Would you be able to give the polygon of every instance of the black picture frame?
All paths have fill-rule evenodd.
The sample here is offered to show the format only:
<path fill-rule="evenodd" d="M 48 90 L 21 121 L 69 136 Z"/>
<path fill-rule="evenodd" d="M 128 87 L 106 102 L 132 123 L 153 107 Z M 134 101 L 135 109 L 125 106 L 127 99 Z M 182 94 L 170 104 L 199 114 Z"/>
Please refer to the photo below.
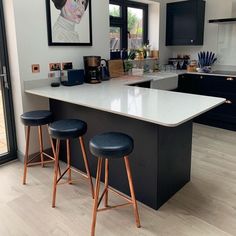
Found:
<path fill-rule="evenodd" d="M 87 40 L 77 41 L 56 41 L 53 37 L 53 25 L 55 22 L 55 16 L 57 11 L 59 17 L 61 11 L 57 9 L 54 4 L 52 0 L 45 0 L 46 2 L 46 12 L 47 18 L 46 16 L 47 21 L 48 41 L 48 45 L 51 46 L 92 46 L 92 11 L 91 0 L 88 0 L 88 5 L 86 10 L 87 14 L 84 14 L 85 19 L 83 18 L 82 18 L 80 23 L 81 23 L 83 19 L 84 22 L 82 23 L 86 23 L 85 26 L 87 25 L 89 29 L 87 29 L 87 33 L 83 33 L 86 35 L 81 34 L 82 31 L 76 31 L 76 33 L 80 34 L 84 37 L 88 39 Z"/>

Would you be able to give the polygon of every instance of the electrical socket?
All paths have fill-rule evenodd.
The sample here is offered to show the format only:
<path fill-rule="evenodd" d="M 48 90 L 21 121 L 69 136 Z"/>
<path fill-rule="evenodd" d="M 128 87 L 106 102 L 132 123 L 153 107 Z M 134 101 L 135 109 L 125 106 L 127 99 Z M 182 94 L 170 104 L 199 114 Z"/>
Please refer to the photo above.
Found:
<path fill-rule="evenodd" d="M 72 62 L 63 62 L 62 65 L 62 70 L 74 69 L 73 68 L 73 66 Z"/>
<path fill-rule="evenodd" d="M 32 73 L 40 73 L 40 65 L 38 64 L 33 64 L 31 65 Z"/>
<path fill-rule="evenodd" d="M 49 63 L 49 70 L 52 71 L 60 71 L 61 69 L 61 63 Z"/>

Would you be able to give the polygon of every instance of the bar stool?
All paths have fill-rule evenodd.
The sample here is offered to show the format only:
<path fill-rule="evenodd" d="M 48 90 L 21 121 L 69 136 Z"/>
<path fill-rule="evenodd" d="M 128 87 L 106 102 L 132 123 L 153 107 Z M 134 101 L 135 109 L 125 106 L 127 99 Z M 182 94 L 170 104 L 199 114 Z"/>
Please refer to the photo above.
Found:
<path fill-rule="evenodd" d="M 39 165 L 40 163 L 43 168 L 44 164 L 54 162 L 54 157 L 51 156 L 44 152 L 43 144 L 42 131 L 42 127 L 43 125 L 47 125 L 53 121 L 53 116 L 51 112 L 46 110 L 36 110 L 34 111 L 26 112 L 21 115 L 21 119 L 22 123 L 26 126 L 26 145 L 24 163 L 24 167 L 23 184 L 26 184 L 27 167 L 34 165 Z M 32 126 L 37 126 L 38 128 L 38 133 L 40 150 L 39 153 L 34 156 L 29 160 L 29 151 L 30 131 Z M 35 162 L 31 162 L 38 156 L 40 156 L 40 161 Z M 51 160 L 44 160 L 44 156 L 48 157 Z M 52 139 L 50 138 L 51 146 L 52 144 Z"/>
<path fill-rule="evenodd" d="M 91 189 L 92 197 L 94 197 L 94 193 L 93 184 L 90 172 L 90 170 L 86 154 L 83 138 L 82 136 L 86 133 L 87 129 L 87 124 L 83 121 L 76 119 L 64 119 L 66 120 L 61 120 L 54 122 L 49 125 L 49 132 L 52 138 L 56 139 L 56 149 L 55 151 L 55 147 L 53 147 L 55 155 L 54 173 L 53 192 L 52 207 L 54 208 L 55 207 L 57 186 L 59 182 L 68 171 L 68 180 L 67 182 L 71 184 L 72 182 L 71 176 L 71 172 L 72 170 L 76 172 L 89 179 Z M 71 168 L 70 145 L 71 140 L 73 139 L 77 139 L 78 137 L 80 144 L 80 145 L 85 166 L 87 174 L 86 175 L 83 173 L 77 170 Z M 59 156 L 60 144 L 61 140 L 66 140 L 67 158 L 67 167 L 65 171 L 63 172 L 59 178 L 57 178 L 59 169 Z"/>
<path fill-rule="evenodd" d="M 98 161 L 96 181 L 94 201 L 93 214 L 92 224 L 91 231 L 91 236 L 95 236 L 95 231 L 97 212 L 106 210 L 114 208 L 122 207 L 130 205 L 133 205 L 134 212 L 137 228 L 141 227 L 140 222 L 138 210 L 133 184 L 128 155 L 132 152 L 133 148 L 133 139 L 129 136 L 125 134 L 121 133 L 113 132 L 107 132 L 109 133 L 104 133 L 96 136 L 91 139 L 89 143 L 90 152 L 95 156 L 98 157 Z M 109 170 L 109 161 L 113 159 L 117 159 L 118 158 L 124 158 L 128 179 L 131 196 L 131 199 L 120 193 L 114 189 L 108 186 Z M 108 204 L 108 190 L 109 190 L 120 196 L 129 202 L 120 205 L 110 206 Z M 100 180 L 102 167 L 103 159 L 105 159 L 105 183 L 104 190 L 99 199 Z M 104 208 L 99 209 L 99 205 L 104 197 Z"/>

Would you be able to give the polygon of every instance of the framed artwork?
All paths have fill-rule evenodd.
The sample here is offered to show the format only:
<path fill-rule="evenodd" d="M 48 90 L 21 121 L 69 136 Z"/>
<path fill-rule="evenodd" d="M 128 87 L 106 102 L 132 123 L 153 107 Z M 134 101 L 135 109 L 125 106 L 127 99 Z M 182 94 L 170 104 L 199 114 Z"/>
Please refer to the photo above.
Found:
<path fill-rule="evenodd" d="M 92 46 L 92 21 L 91 17 L 92 13 L 91 4 L 91 0 L 46 0 L 47 21 L 48 35 L 48 46 L 71 46 L 75 45 L 82 46 Z"/>

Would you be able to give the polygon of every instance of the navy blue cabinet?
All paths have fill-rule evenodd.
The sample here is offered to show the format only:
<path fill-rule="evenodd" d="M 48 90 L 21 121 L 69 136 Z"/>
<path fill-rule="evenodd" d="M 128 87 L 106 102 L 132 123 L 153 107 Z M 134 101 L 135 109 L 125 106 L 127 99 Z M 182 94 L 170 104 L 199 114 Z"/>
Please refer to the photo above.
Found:
<path fill-rule="evenodd" d="M 198 117 L 195 121 L 201 123 L 221 128 L 232 130 L 236 130 L 236 77 L 213 76 L 207 75 L 189 74 L 185 74 L 179 76 L 178 92 L 190 93 L 195 94 L 210 96 L 221 97 L 226 98 L 226 102 L 218 107 Z"/>
<path fill-rule="evenodd" d="M 201 76 L 193 74 L 184 74 L 179 76 L 178 87 L 178 91 L 181 92 L 186 93 L 197 94 L 204 95 L 203 87 L 203 76 Z"/>
<path fill-rule="evenodd" d="M 177 45 L 203 45 L 204 34 L 205 12 L 205 1 L 199 0 L 190 0 L 184 1 L 171 3 L 167 3 L 166 29 L 166 46 Z"/>

